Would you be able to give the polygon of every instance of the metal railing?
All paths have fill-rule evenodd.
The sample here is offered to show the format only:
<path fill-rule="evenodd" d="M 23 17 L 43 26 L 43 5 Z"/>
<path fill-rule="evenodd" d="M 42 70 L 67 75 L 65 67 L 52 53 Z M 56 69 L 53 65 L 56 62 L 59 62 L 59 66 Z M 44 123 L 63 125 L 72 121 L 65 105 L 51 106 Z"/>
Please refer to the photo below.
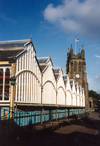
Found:
<path fill-rule="evenodd" d="M 76 116 L 76 115 L 80 115 L 84 113 L 85 113 L 85 109 L 73 109 L 67 110 L 69 109 L 65 109 L 61 110 L 63 109 L 47 110 L 44 109 L 40 110 L 34 110 L 32 111 L 22 110 L 15 108 L 5 108 L 0 111 L 0 134 L 5 134 L 10 132 L 16 128 L 19 127 L 24 127 L 32 125 L 40 125 L 42 122 L 42 125 L 47 122 L 56 120 L 56 121 L 61 119 L 72 118 Z"/>

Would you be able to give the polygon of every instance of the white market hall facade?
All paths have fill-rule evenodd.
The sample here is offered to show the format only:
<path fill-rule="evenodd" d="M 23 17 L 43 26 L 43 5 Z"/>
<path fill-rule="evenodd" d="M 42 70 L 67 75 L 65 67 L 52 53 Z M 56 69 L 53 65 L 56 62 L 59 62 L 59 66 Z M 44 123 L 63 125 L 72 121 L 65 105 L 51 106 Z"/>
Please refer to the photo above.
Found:
<path fill-rule="evenodd" d="M 63 74 L 62 68 L 55 68 L 53 65 L 51 57 L 45 57 L 37 58 L 36 56 L 36 52 L 33 44 L 31 40 L 21 40 L 17 41 L 10 41 L 0 42 L 0 106 L 1 108 L 6 107 L 14 108 L 16 106 L 33 106 L 46 107 L 44 106 L 51 107 L 65 107 L 65 108 L 69 107 L 78 108 L 76 107 L 85 108 L 85 100 L 84 89 L 77 83 L 75 83 L 73 79 L 69 79 L 69 77 L 67 74 Z"/>

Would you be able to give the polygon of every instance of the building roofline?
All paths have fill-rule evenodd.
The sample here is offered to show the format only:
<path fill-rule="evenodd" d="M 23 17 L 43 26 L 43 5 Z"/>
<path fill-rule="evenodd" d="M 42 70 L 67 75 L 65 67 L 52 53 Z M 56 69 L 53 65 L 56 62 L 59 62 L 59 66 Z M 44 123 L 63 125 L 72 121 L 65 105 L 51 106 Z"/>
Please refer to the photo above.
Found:
<path fill-rule="evenodd" d="M 49 57 L 37 57 L 37 59 L 49 59 Z"/>
<path fill-rule="evenodd" d="M 11 43 L 20 42 L 18 43 L 23 42 L 23 43 L 26 42 L 30 42 L 30 39 L 27 39 L 23 40 L 12 40 L 4 41 L 0 41 L 0 44 L 4 44 Z"/>

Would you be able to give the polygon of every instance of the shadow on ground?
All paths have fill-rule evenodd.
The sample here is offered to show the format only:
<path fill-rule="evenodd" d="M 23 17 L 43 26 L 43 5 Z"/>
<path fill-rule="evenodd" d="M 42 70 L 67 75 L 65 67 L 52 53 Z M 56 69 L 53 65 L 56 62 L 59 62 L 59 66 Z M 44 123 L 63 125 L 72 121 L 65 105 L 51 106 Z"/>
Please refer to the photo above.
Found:
<path fill-rule="evenodd" d="M 67 122 L 65 122 L 63 126 L 62 124 L 58 126 L 57 126 L 53 129 L 50 127 L 42 130 L 38 132 L 34 132 L 31 127 L 27 129 L 21 129 L 23 128 L 15 129 L 15 130 L 12 134 L 6 135 L 2 135 L 1 138 L 2 142 L 1 140 L 0 146 L 52 146 L 50 145 L 55 146 L 100 146 L 100 121 L 99 119 L 100 114 L 95 112 L 94 112 L 91 117 L 92 118 L 83 118 L 79 120 L 74 120 L 69 123 Z M 98 118 L 95 118 L 95 116 L 98 117 Z"/>

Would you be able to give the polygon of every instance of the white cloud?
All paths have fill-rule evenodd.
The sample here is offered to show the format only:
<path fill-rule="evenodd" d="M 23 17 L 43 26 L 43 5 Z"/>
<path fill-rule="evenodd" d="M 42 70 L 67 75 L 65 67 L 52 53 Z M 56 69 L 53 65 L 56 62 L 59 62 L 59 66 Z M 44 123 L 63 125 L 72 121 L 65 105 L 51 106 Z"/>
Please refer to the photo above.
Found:
<path fill-rule="evenodd" d="M 93 55 L 97 58 L 100 58 L 100 56 L 97 55 Z"/>
<path fill-rule="evenodd" d="M 83 36 L 96 39 L 100 37 L 100 17 L 99 19 L 100 10 L 99 5 L 100 7 L 100 0 L 86 0 L 82 2 L 79 2 L 79 0 L 63 0 L 61 5 L 59 5 L 55 7 L 54 6 L 53 4 L 49 4 L 44 11 L 43 15 L 44 17 L 44 19 L 53 24 L 55 24 L 60 27 L 60 28 L 68 33 L 75 34 L 79 34 Z"/>

